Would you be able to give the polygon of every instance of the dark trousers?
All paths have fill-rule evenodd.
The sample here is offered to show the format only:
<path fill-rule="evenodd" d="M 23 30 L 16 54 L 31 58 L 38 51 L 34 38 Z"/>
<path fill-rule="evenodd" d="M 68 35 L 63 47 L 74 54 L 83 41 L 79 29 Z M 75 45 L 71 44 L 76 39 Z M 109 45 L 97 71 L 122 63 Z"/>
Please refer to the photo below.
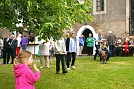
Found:
<path fill-rule="evenodd" d="M 4 49 L 3 52 L 3 63 L 6 64 L 7 63 L 8 64 L 9 63 L 10 55 L 10 49 Z"/>
<path fill-rule="evenodd" d="M 67 67 L 68 69 L 71 61 L 71 57 L 72 59 L 71 67 L 72 66 L 74 66 L 75 61 L 76 57 L 76 53 L 74 52 L 69 53 L 68 51 L 67 56 Z"/>
<path fill-rule="evenodd" d="M 65 54 L 65 62 L 67 65 L 67 54 Z"/>
<path fill-rule="evenodd" d="M 121 47 L 117 47 L 115 52 L 116 52 L 117 57 L 118 56 L 121 56 L 122 50 L 122 48 Z"/>
<path fill-rule="evenodd" d="M 92 55 L 93 53 L 93 47 L 87 47 L 88 49 L 88 55 Z"/>
<path fill-rule="evenodd" d="M 114 52 L 115 46 L 114 45 L 110 45 L 109 47 L 110 53 L 111 51 L 111 56 L 114 56 Z"/>
<path fill-rule="evenodd" d="M 11 56 L 12 60 L 11 63 L 13 63 L 16 56 L 16 50 L 12 49 L 11 50 Z"/>
<path fill-rule="evenodd" d="M 100 45 L 96 45 L 96 51 L 94 56 L 94 60 L 96 60 L 97 55 L 99 55 L 100 59 L 101 62 L 102 60 L 101 56 L 99 52 Z"/>
<path fill-rule="evenodd" d="M 65 54 L 55 54 L 56 58 L 56 72 L 59 72 L 60 70 L 60 60 L 62 64 L 62 72 L 64 73 L 66 71 L 65 66 Z"/>

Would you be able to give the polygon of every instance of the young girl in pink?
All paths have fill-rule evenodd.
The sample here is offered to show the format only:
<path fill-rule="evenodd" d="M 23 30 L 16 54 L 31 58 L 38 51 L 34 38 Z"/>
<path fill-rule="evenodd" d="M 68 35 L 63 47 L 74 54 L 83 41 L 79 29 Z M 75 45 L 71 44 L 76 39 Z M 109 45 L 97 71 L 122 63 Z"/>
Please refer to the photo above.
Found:
<path fill-rule="evenodd" d="M 14 60 L 14 68 L 15 82 L 15 89 L 35 89 L 34 84 L 34 83 L 38 81 L 40 77 L 40 72 L 38 68 L 37 68 L 35 64 L 34 65 L 33 62 L 33 58 L 32 60 L 33 56 L 32 53 L 28 51 L 24 51 L 22 50 L 19 54 L 17 59 Z M 33 69 L 36 71 L 33 73 L 31 68 L 29 67 L 32 66 L 32 63 L 33 65 Z"/>

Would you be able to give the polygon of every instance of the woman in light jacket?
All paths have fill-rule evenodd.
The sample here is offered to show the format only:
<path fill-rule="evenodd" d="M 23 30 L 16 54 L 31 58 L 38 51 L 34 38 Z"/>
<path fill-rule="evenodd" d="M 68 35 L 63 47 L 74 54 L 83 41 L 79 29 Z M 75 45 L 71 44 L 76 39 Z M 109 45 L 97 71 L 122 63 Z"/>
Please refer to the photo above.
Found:
<path fill-rule="evenodd" d="M 42 68 L 44 63 L 44 59 L 45 59 L 45 63 L 47 68 L 51 67 L 49 66 L 49 62 L 50 48 L 50 43 L 45 41 L 43 41 L 40 45 L 40 68 Z"/>
<path fill-rule="evenodd" d="M 65 66 L 65 59 L 66 49 L 65 42 L 64 38 L 60 38 L 59 40 L 55 42 L 55 49 L 56 63 L 56 74 L 58 74 L 60 70 L 60 60 L 62 64 L 62 72 L 63 74 L 67 73 Z"/>

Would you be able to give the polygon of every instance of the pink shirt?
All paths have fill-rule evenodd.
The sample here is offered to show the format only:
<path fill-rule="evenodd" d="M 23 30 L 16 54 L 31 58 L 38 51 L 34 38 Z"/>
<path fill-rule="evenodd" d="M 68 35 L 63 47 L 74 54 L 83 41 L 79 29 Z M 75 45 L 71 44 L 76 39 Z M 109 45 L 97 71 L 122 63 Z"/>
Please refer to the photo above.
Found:
<path fill-rule="evenodd" d="M 34 83 L 38 81 L 40 77 L 40 72 L 39 71 L 35 71 L 35 73 L 32 73 L 31 67 L 30 69 L 27 65 L 23 64 L 19 64 L 15 66 L 14 67 L 15 82 L 15 89 L 36 89 L 34 87 Z"/>

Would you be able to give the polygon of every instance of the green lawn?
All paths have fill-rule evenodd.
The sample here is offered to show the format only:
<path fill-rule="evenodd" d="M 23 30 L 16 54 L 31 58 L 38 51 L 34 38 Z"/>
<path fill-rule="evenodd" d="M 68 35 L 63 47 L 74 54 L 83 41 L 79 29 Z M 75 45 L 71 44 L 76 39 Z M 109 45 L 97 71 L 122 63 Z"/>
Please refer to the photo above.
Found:
<path fill-rule="evenodd" d="M 44 67 L 45 68 L 40 69 L 41 73 L 41 75 L 40 80 L 36 83 L 35 84 L 36 89 L 134 89 L 134 57 L 114 57 L 110 58 L 110 60 L 108 64 L 100 64 L 99 60 L 99 56 L 98 59 L 95 61 L 94 61 L 92 56 L 90 57 L 84 56 L 86 57 L 78 57 L 75 64 L 76 70 L 68 70 L 70 71 L 66 74 L 62 74 L 62 72 L 61 70 L 59 74 L 55 74 L 55 60 L 54 60 L 50 63 L 50 67 L 49 69 Z M 13 65 L 9 64 L 7 65 L 0 65 L 0 89 L 14 89 L 14 80 L 13 69 Z M 36 62 L 36 63 L 39 68 L 39 62 Z M 40 58 L 36 58 L 36 60 L 38 59 Z M 1 58 L 0 61 L 2 62 Z"/>

